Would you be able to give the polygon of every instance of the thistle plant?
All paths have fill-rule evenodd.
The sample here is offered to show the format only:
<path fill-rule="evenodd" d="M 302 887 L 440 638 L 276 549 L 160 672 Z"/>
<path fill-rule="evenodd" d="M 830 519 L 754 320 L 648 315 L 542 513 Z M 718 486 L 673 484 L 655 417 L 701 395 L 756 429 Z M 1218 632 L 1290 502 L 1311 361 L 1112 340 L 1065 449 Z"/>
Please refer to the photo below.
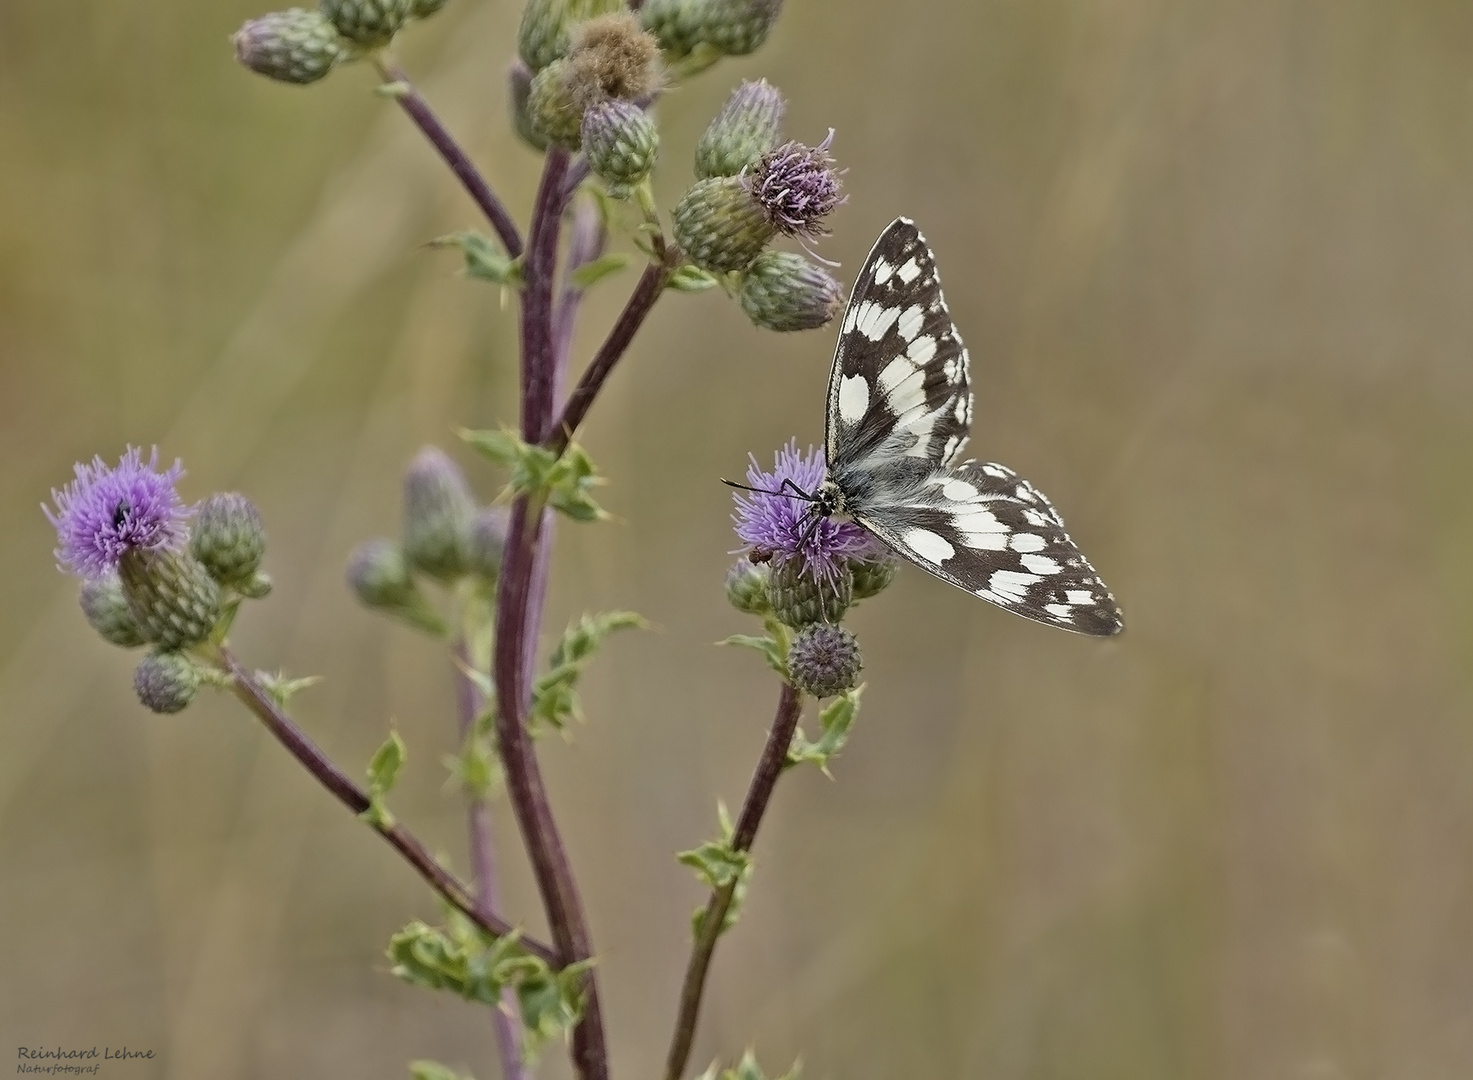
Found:
<path fill-rule="evenodd" d="M 443 644 L 457 689 L 456 752 L 446 764 L 465 807 L 469 857 L 463 871 L 431 853 L 390 805 L 410 745 L 391 728 L 359 779 L 329 759 L 291 712 L 312 679 L 258 671 L 234 655 L 228 635 L 242 608 L 271 594 L 264 515 L 240 492 L 205 493 L 191 505 L 180 492 L 184 468 L 129 447 L 115 466 L 95 458 L 45 508 L 57 532 L 59 568 L 79 578 L 82 614 L 107 644 L 142 651 L 133 685 L 140 703 L 157 714 L 185 713 L 204 687 L 233 695 L 316 780 L 421 874 L 440 902 L 385 943 L 391 973 L 406 983 L 484 1004 L 497 1030 L 501 1076 L 525 1078 L 545 1045 L 564 1038 L 580 1080 L 611 1076 L 594 944 L 578 883 L 541 775 L 539 734 L 573 736 L 584 713 L 579 678 L 612 633 L 646 625 L 633 611 L 594 612 L 573 620 L 546 659 L 536 655 L 557 518 L 579 528 L 608 518 L 597 499 L 601 475 L 576 435 L 657 302 L 670 294 L 723 290 L 759 330 L 786 332 L 824 327 L 836 316 L 844 288 L 811 253 L 775 245 L 817 242 L 844 198 L 829 135 L 811 146 L 783 135 L 784 97 L 765 80 L 740 83 L 693 148 L 664 145 L 656 111 L 662 95 L 731 56 L 750 55 L 776 30 L 780 0 L 527 0 L 508 70 L 509 122 L 541 156 L 541 177 L 523 228 L 394 58 L 396 40 L 442 8 L 445 0 L 324 0 L 249 20 L 232 39 L 241 65 L 274 81 L 305 87 L 344 69 L 366 66 L 459 182 L 489 231 L 464 230 L 434 242 L 459 254 L 468 275 L 515 295 L 520 339 L 517 400 L 502 428 L 458 433 L 496 476 L 500 494 L 484 503 L 450 453 L 428 446 L 406 466 L 399 534 L 364 539 L 346 559 L 346 583 L 368 612 L 394 619 Z M 753 459 L 733 514 L 741 555 L 723 582 L 729 602 L 761 630 L 726 640 L 761 652 L 776 677 L 777 713 L 736 819 L 720 811 L 717 836 L 676 855 L 710 891 L 692 926 L 691 955 L 673 1026 L 665 1080 L 684 1078 L 717 940 L 736 925 L 754 870 L 753 843 L 780 776 L 801 764 L 826 768 L 845 743 L 860 702 L 861 648 L 843 618 L 890 583 L 895 565 L 857 525 L 811 515 L 787 490 L 813 491 L 825 478 L 822 453 L 783 447 L 768 472 Z M 522 929 L 522 914 L 503 911 L 490 821 L 506 808 L 517 822 L 550 932 L 545 942 Z M 619 314 L 575 376 L 571 347 L 583 297 L 635 261 L 643 263 Z M 690 186 L 671 208 L 659 207 L 649 179 L 656 168 L 690 169 Z M 712 1064 L 706 1079 L 763 1080 L 755 1058 L 730 1047 L 729 1064 Z M 459 1076 L 435 1061 L 409 1065 L 420 1080 Z M 798 724 L 809 699 L 823 703 L 810 741 Z"/>

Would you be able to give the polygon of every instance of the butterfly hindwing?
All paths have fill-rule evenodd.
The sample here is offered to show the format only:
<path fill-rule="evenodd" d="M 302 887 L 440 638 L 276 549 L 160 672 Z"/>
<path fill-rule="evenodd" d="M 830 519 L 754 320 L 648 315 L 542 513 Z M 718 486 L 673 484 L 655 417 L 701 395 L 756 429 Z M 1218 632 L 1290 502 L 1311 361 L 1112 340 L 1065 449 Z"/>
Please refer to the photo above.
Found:
<path fill-rule="evenodd" d="M 903 218 L 895 220 L 879 237 L 861 269 L 842 322 L 828 392 L 826 448 L 829 462 L 862 463 L 871 458 L 913 457 L 937 466 L 956 460 L 966 442 L 972 407 L 967 352 L 947 310 L 931 249 L 913 222 Z"/>
<path fill-rule="evenodd" d="M 855 511 L 855 520 L 899 554 L 938 577 L 1024 617 L 1073 631 L 1102 636 L 1115 634 L 1124 626 L 1114 598 L 1065 531 L 1059 514 L 1038 490 L 1002 465 L 970 461 L 936 473 L 903 500 L 880 501 Z"/>

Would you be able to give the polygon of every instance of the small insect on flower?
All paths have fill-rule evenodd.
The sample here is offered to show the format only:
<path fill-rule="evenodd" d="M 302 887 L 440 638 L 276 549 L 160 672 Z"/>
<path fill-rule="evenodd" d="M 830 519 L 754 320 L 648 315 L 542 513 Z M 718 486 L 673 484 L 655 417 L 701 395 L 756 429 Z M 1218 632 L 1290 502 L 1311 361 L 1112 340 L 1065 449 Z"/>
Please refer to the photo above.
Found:
<path fill-rule="evenodd" d="M 98 456 L 89 464 L 76 464 L 74 481 L 61 490 L 52 490 L 53 507 L 41 507 L 59 535 L 55 554 L 61 569 L 85 578 L 99 577 L 115 569 L 127 551 L 178 551 L 188 539 L 187 522 L 191 511 L 178 496 L 175 485 L 185 471 L 178 460 L 164 473 L 159 470 L 157 447 L 145 463 L 138 448 L 129 447 L 115 468 L 109 466 Z"/>
<path fill-rule="evenodd" d="M 868 557 L 878 551 L 866 531 L 855 524 L 829 517 L 817 518 L 809 512 L 811 500 L 803 494 L 815 491 L 826 475 L 823 451 L 811 448 L 806 454 L 800 454 L 794 439 L 775 455 L 774 470 L 765 473 L 753 457 L 746 473 L 748 492 L 735 494 L 734 531 L 758 559 L 780 565 L 798 558 L 807 574 L 818 581 L 833 582 L 847 565 L 848 559 Z"/>

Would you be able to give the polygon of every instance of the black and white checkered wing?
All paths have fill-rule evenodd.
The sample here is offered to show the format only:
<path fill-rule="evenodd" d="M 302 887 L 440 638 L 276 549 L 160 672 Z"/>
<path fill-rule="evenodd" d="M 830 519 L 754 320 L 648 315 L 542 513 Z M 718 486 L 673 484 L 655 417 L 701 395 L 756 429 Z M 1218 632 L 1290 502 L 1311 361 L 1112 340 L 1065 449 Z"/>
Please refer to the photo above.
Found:
<path fill-rule="evenodd" d="M 945 305 L 932 251 L 913 222 L 900 217 L 881 234 L 860 271 L 842 323 L 829 384 L 826 423 L 827 462 L 861 465 L 868 461 L 910 457 L 936 467 L 956 461 L 966 441 L 972 412 L 967 353 Z"/>
<path fill-rule="evenodd" d="M 969 461 L 935 473 L 903 497 L 877 499 L 855 512 L 855 519 L 897 553 L 936 576 L 1021 616 L 1069 630 L 1106 637 L 1123 629 L 1122 616 L 1111 593 L 1065 531 L 1062 519 L 1042 493 L 1002 465 Z"/>

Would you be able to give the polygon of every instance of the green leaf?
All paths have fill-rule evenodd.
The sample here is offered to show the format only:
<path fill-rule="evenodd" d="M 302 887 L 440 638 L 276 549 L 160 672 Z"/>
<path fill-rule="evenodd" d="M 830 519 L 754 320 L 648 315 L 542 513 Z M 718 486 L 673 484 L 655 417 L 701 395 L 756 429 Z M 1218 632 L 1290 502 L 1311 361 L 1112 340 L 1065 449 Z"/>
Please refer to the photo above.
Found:
<path fill-rule="evenodd" d="M 685 264 L 674 270 L 667 281 L 667 288 L 680 292 L 693 293 L 705 291 L 715 287 L 719 284 L 718 279 L 710 273 L 691 264 Z"/>
<path fill-rule="evenodd" d="M 454 247 L 462 251 L 466 276 L 506 286 L 520 286 L 522 279 L 522 265 L 520 259 L 510 258 L 490 237 L 468 230 L 439 237 L 429 242 L 431 247 Z"/>
<path fill-rule="evenodd" d="M 387 953 L 393 974 L 407 983 L 429 989 L 450 991 L 466 999 L 490 1005 L 499 1004 L 504 987 L 517 985 L 524 979 L 536 980 L 554 977 L 545 962 L 524 952 L 515 933 L 491 940 L 467 919 L 456 912 L 444 931 L 416 920 L 391 937 Z"/>
<path fill-rule="evenodd" d="M 538 679 L 534 686 L 527 727 L 535 734 L 548 729 L 563 731 L 571 720 L 582 720 L 581 707 L 576 688 L 583 669 L 606 637 L 617 630 L 649 627 L 648 621 L 633 611 L 614 611 L 592 615 L 585 615 L 567 627 L 549 662 L 549 671 Z"/>
<path fill-rule="evenodd" d="M 577 268 L 570 276 L 571 283 L 580 290 L 587 290 L 606 277 L 616 273 L 628 266 L 630 262 L 629 256 L 621 253 L 608 253 Z"/>
<path fill-rule="evenodd" d="M 749 853 L 733 850 L 727 841 L 708 841 L 694 849 L 678 853 L 676 857 L 678 862 L 694 869 L 698 878 L 712 889 L 722 889 L 749 872 L 751 861 Z"/>
<path fill-rule="evenodd" d="M 437 1062 L 429 1060 L 410 1061 L 409 1067 L 413 1080 L 474 1080 L 469 1074 L 460 1074 Z"/>
<path fill-rule="evenodd" d="M 507 494 L 544 498 L 551 507 L 579 521 L 603 520 L 608 516 L 592 497 L 591 490 L 603 482 L 587 453 L 574 442 L 557 457 L 544 448 L 527 444 L 512 430 L 504 428 L 498 431 L 462 431 L 461 435 L 471 446 L 493 461 L 510 469 Z"/>
<path fill-rule="evenodd" d="M 257 682 L 262 688 L 280 707 L 285 708 L 296 694 L 322 681 L 321 676 L 310 676 L 293 679 L 288 679 L 282 671 L 274 674 L 258 670 L 255 677 Z"/>
<path fill-rule="evenodd" d="M 743 635 L 739 634 L 731 636 L 717 643 L 723 645 L 736 646 L 755 650 L 762 654 L 771 668 L 786 680 L 788 676 L 787 661 L 787 650 L 780 641 L 771 636 Z"/>
<path fill-rule="evenodd" d="M 813 763 L 828 776 L 828 761 L 846 745 L 850 728 L 858 711 L 863 685 L 848 691 L 834 699 L 820 711 L 820 737 L 812 742 L 807 740 L 801 728 L 797 729 L 787 754 L 785 768 L 804 763 Z"/>
<path fill-rule="evenodd" d="M 546 1042 L 569 1031 L 581 1018 L 585 1002 L 585 977 L 594 961 L 584 960 L 570 965 L 555 973 L 545 966 L 535 975 L 530 974 L 519 981 L 516 990 L 526 1036 L 525 1051 L 529 1059 L 534 1059 Z"/>
<path fill-rule="evenodd" d="M 367 770 L 370 805 L 361 816 L 376 826 L 390 829 L 395 821 L 384 801 L 396 782 L 407 753 L 405 745 L 396 731 L 391 731 L 389 738 L 380 746 L 371 759 Z"/>

